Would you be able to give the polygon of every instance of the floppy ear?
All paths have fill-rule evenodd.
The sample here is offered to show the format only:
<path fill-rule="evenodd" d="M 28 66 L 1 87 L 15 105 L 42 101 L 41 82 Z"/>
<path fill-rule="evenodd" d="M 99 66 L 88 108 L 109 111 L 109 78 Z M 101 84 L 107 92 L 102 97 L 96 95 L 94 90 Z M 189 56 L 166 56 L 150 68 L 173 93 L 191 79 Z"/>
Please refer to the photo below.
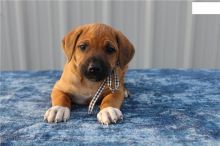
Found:
<path fill-rule="evenodd" d="M 117 31 L 116 36 L 117 41 L 119 49 L 119 64 L 121 68 L 124 68 L 130 61 L 133 57 L 135 52 L 134 48 L 131 42 L 119 31 Z"/>
<path fill-rule="evenodd" d="M 83 30 L 82 27 L 78 27 L 76 28 L 66 35 L 65 36 L 62 41 L 62 48 L 63 48 L 66 55 L 68 59 L 68 63 L 70 61 L 73 55 L 73 54 L 75 47 L 77 41 L 79 37 Z"/>

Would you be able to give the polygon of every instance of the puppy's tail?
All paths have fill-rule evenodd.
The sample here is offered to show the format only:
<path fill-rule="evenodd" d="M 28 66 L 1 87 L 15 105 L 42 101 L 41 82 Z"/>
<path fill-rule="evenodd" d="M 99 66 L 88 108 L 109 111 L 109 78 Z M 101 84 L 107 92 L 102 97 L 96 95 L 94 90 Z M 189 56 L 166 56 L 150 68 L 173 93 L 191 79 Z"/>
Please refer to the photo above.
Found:
<path fill-rule="evenodd" d="M 125 88 L 124 89 L 124 94 L 125 98 L 129 97 L 131 95 L 129 91 Z"/>

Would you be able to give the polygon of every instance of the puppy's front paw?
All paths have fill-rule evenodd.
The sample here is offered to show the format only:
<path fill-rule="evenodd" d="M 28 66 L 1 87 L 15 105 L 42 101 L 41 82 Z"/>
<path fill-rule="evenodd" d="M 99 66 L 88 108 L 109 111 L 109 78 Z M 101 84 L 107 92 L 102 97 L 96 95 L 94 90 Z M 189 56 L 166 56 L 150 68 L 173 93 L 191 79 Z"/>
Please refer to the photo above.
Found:
<path fill-rule="evenodd" d="M 97 114 L 97 118 L 100 123 L 107 125 L 111 123 L 115 123 L 119 120 L 123 119 L 123 117 L 122 113 L 119 109 L 111 107 L 108 107 L 103 109 Z"/>
<path fill-rule="evenodd" d="M 70 109 L 67 107 L 58 106 L 54 106 L 50 108 L 46 111 L 46 112 L 44 116 L 44 120 L 48 122 L 48 123 L 52 123 L 55 122 L 55 123 L 63 121 L 65 122 L 69 119 L 70 115 Z"/>

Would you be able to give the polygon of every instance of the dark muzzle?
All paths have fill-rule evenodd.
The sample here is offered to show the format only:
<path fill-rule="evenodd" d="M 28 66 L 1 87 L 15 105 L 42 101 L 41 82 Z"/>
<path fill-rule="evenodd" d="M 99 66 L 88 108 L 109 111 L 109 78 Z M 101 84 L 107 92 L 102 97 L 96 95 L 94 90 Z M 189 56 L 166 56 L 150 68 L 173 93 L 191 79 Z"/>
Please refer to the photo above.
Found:
<path fill-rule="evenodd" d="M 92 81 L 97 82 L 103 80 L 108 76 L 111 69 L 110 70 L 110 66 L 109 63 L 108 63 L 102 59 L 98 57 L 92 57 L 87 60 L 86 61 L 82 66 L 81 69 L 81 73 L 88 79 Z"/>

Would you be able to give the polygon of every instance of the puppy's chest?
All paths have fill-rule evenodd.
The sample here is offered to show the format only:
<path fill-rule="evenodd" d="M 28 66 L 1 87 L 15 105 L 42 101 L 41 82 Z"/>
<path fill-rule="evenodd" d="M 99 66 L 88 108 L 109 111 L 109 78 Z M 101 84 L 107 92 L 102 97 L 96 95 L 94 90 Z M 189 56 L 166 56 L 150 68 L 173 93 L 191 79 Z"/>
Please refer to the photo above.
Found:
<path fill-rule="evenodd" d="M 74 103 L 81 104 L 89 104 L 89 103 L 95 94 L 96 93 L 96 89 L 93 87 L 89 87 L 85 86 L 87 87 L 79 86 L 79 85 L 75 87 L 73 92 L 72 93 L 73 97 L 72 95 L 72 100 Z"/>
<path fill-rule="evenodd" d="M 91 100 L 93 96 L 91 93 L 86 93 L 88 94 L 83 93 L 85 94 L 75 92 L 74 94 L 73 92 L 72 100 L 74 103 L 81 104 L 88 104 Z"/>

